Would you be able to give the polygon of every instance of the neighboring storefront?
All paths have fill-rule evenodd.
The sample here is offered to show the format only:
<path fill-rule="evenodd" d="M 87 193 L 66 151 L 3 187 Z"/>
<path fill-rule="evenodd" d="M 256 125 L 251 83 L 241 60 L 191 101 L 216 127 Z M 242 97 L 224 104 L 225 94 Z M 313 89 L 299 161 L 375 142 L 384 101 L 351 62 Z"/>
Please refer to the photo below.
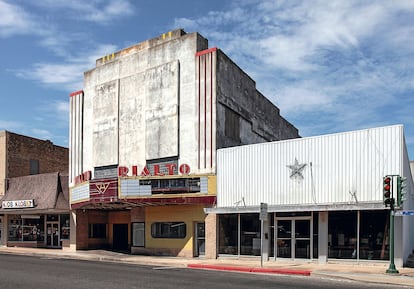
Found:
<path fill-rule="evenodd" d="M 404 137 L 403 126 L 397 125 L 386 127 L 284 141 L 222 149 L 217 151 L 217 207 L 205 211 L 217 219 L 217 241 L 216 248 L 218 256 L 233 255 L 261 255 L 261 241 L 264 243 L 263 254 L 268 259 L 314 259 L 324 263 L 329 259 L 344 259 L 373 261 L 390 260 L 390 208 L 384 205 L 383 179 L 387 175 L 397 175 L 405 178 L 401 206 L 397 200 L 396 177 L 393 182 L 396 211 L 409 211 L 414 209 L 413 182 Z M 402 216 L 394 216 L 395 261 L 398 266 L 402 266 L 414 248 L 414 217 Z M 261 218 L 264 225 L 261 231 Z"/>
<path fill-rule="evenodd" d="M 71 247 L 71 230 L 74 226 L 69 208 L 68 177 L 60 175 L 59 173 L 47 173 L 7 179 L 6 195 L 2 198 L 0 213 L 3 215 L 2 220 L 3 227 L 2 238 L 2 245 L 20 247 L 39 247 L 54 248 Z"/>

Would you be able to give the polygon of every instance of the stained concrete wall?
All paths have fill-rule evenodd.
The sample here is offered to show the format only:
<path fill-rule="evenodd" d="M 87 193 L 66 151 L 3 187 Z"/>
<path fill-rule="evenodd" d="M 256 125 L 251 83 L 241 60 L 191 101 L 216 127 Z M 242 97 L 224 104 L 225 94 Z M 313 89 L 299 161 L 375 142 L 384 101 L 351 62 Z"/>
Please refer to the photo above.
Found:
<path fill-rule="evenodd" d="M 82 147 L 82 164 L 75 159 L 70 162 L 85 171 L 100 167 L 110 166 L 143 167 L 150 161 L 177 160 L 178 165 L 185 163 L 190 165 L 192 173 L 215 173 L 216 149 L 231 146 L 299 137 L 298 130 L 281 116 L 278 109 L 256 89 L 255 82 L 221 51 L 215 48 L 208 50 L 208 40 L 196 33 L 187 34 L 181 30 L 175 30 L 98 59 L 95 68 L 85 73 L 84 79 L 82 139 L 71 139 L 71 147 Z M 72 185 L 76 174 L 71 174 Z M 78 112 L 75 106 L 73 111 Z"/>
<path fill-rule="evenodd" d="M 126 49 L 97 61 L 97 67 L 85 73 L 84 84 L 84 100 L 83 167 L 84 172 L 101 166 L 118 165 L 130 167 L 135 164 L 143 168 L 147 160 L 179 157 L 179 163 L 188 163 L 193 169 L 195 160 L 193 153 L 195 149 L 194 116 L 196 112 L 195 101 L 195 52 L 207 48 L 207 40 L 196 33 L 185 34 L 180 29 Z"/>
<path fill-rule="evenodd" d="M 255 81 L 243 71 L 229 58 L 221 51 L 217 52 L 217 120 L 217 140 L 217 148 L 222 148 L 240 145 L 288 139 L 299 137 L 298 130 L 281 116 L 279 109 L 257 90 Z M 231 133 L 232 128 L 239 131 L 235 133 Z M 235 125 L 235 129 L 231 127 Z"/>

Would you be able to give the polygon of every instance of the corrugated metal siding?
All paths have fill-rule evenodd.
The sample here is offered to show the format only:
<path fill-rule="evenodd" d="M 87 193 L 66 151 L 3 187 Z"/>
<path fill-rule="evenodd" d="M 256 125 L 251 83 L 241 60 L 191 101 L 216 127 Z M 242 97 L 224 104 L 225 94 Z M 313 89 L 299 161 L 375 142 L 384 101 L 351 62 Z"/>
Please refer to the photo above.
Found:
<path fill-rule="evenodd" d="M 382 179 L 385 174 L 402 174 L 403 145 L 403 129 L 401 125 L 392 126 L 328 135 L 229 148 L 218 150 L 217 159 L 217 207 L 232 207 L 243 199 L 247 206 L 257 206 L 261 201 L 273 205 L 318 204 L 369 202 L 382 201 Z M 306 164 L 302 172 L 303 180 L 294 179 L 290 177 L 291 170 L 288 166 L 294 165 L 296 159 L 299 164 Z"/>

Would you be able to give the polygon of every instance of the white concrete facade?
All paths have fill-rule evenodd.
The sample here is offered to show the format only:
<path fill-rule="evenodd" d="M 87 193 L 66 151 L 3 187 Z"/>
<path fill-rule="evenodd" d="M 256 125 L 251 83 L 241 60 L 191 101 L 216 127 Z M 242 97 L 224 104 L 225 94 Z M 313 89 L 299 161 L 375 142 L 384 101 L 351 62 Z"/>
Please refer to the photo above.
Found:
<path fill-rule="evenodd" d="M 208 40 L 196 33 L 187 34 L 182 30 L 174 30 L 97 60 L 95 68 L 85 72 L 83 90 L 71 94 L 70 159 L 70 183 L 74 184 L 75 177 L 86 171 L 92 171 L 92 178 L 96 178 L 96 168 L 104 169 L 109 176 L 119 166 L 144 168 L 148 163 L 176 160 L 178 166 L 184 163 L 191 167 L 191 174 L 215 174 L 216 148 L 299 137 L 297 129 L 279 115 L 279 109 L 272 104 L 256 90 L 254 81 L 217 48 L 208 48 Z"/>

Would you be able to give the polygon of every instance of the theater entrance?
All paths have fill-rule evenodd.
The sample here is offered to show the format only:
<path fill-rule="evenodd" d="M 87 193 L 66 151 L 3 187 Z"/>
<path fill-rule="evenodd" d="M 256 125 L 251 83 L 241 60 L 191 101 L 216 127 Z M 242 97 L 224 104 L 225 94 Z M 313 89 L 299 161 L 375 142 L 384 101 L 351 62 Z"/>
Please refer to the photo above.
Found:
<path fill-rule="evenodd" d="M 128 252 L 129 251 L 128 244 L 128 224 L 113 224 L 113 250 L 118 251 L 124 252 Z"/>

